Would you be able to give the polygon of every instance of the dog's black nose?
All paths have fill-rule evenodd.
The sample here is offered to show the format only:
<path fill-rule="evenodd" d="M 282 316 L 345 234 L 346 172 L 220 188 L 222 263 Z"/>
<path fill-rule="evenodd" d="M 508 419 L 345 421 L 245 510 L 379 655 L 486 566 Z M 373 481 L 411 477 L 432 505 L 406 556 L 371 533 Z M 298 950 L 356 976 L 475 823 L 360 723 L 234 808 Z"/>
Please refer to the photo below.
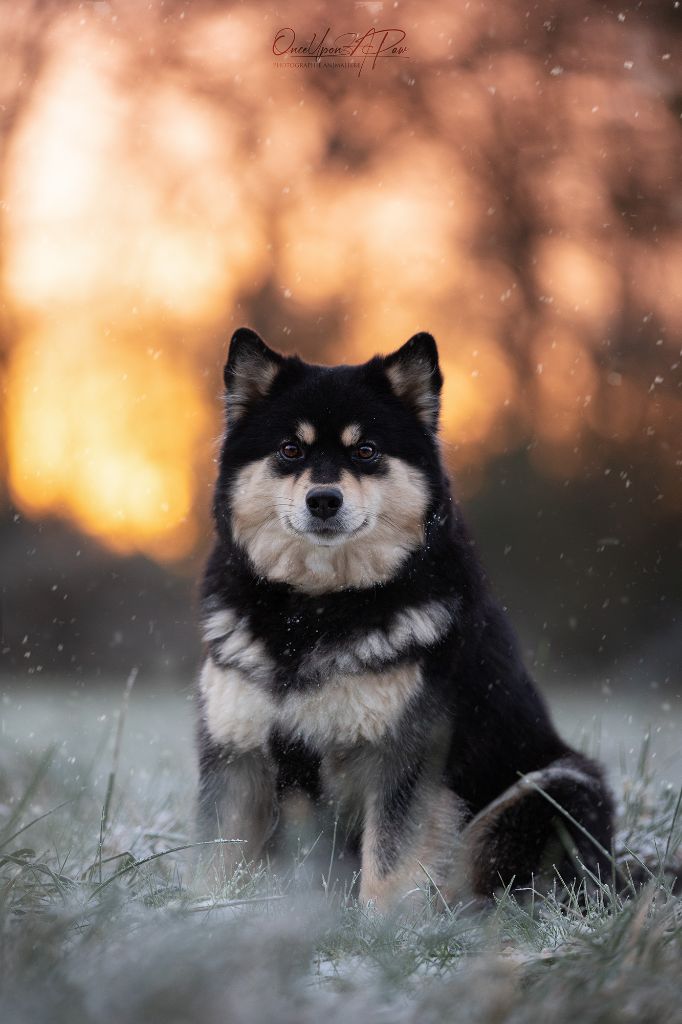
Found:
<path fill-rule="evenodd" d="M 312 515 L 321 519 L 325 520 L 332 517 L 336 514 L 343 503 L 343 496 L 341 491 L 336 488 L 324 487 L 317 487 L 310 490 L 306 497 L 306 503 L 309 510 Z"/>

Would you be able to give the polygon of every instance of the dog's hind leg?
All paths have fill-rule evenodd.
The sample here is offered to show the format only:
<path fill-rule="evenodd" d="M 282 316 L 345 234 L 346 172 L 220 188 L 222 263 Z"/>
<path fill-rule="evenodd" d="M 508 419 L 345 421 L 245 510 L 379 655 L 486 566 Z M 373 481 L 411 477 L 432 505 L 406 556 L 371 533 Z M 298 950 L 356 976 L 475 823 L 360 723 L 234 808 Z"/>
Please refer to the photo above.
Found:
<path fill-rule="evenodd" d="M 574 752 L 569 753 L 541 770 L 527 774 L 481 811 L 465 828 L 457 860 L 468 889 L 479 895 L 489 896 L 497 889 L 510 884 L 519 889 L 558 874 L 565 883 L 593 875 L 607 882 L 611 880 L 612 799 L 599 766 L 594 762 Z"/>

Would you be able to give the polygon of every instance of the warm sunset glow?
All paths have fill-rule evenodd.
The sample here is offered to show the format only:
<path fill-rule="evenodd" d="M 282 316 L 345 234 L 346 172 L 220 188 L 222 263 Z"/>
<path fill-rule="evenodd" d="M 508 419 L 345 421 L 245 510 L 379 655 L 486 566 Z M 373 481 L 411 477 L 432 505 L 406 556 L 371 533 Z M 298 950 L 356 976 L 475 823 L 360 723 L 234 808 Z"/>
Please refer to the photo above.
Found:
<path fill-rule="evenodd" d="M 57 512 L 68 515 L 85 531 L 105 538 L 117 550 L 128 551 L 138 546 L 164 561 L 186 555 L 194 540 L 192 450 L 207 428 L 206 417 L 186 368 L 166 358 L 163 352 L 130 341 L 125 345 L 88 322 L 52 330 L 47 337 L 32 335 L 13 357 L 9 374 L 8 432 L 7 437 L 11 485 L 17 501 L 30 515 Z"/>
<path fill-rule="evenodd" d="M 497 12 L 494 49 L 488 50 L 491 11 L 487 5 L 411 4 L 401 15 L 415 62 L 362 74 L 273 68 L 271 45 L 278 19 L 254 2 L 229 10 L 204 0 L 168 16 L 159 5 L 55 5 L 43 42 L 45 56 L 17 93 L 15 67 L 0 83 L 11 118 L 4 165 L 2 286 L 10 327 L 5 366 L 4 441 L 11 500 L 29 515 L 60 514 L 118 551 L 142 551 L 159 560 L 178 560 L 193 549 L 208 501 L 197 480 L 206 478 L 220 425 L 219 368 L 231 328 L 246 321 L 263 330 L 273 345 L 322 362 L 359 361 L 396 347 L 418 329 L 432 330 L 440 342 L 446 379 L 442 423 L 449 459 L 482 482 L 484 465 L 500 453 L 532 442 L 535 465 L 550 475 L 578 475 L 590 446 L 628 443 L 635 457 L 659 463 L 662 478 L 671 479 L 679 411 L 671 379 L 679 355 L 674 333 L 682 327 L 682 235 L 679 228 L 679 149 L 670 98 L 675 88 L 661 35 L 632 15 L 625 24 L 594 15 L 587 33 L 580 2 L 553 36 L 553 61 L 540 60 L 549 30 L 540 12 L 527 19 L 524 47 L 519 42 L 516 4 Z M 346 19 L 331 2 L 314 15 L 327 25 Z"/>

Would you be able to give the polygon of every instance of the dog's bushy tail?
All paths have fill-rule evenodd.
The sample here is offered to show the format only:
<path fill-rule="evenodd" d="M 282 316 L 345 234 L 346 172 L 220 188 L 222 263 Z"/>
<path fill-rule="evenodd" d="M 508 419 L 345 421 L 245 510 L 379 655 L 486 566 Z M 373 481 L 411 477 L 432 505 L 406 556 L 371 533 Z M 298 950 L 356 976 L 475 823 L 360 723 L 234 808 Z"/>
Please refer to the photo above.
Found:
<path fill-rule="evenodd" d="M 554 877 L 569 886 L 576 880 L 601 881 L 610 885 L 616 871 L 612 853 L 613 837 L 613 800 L 600 766 L 590 759 L 571 751 L 542 769 L 525 775 L 480 812 L 467 826 L 462 837 L 462 862 L 465 866 L 470 888 L 476 895 L 488 896 L 503 887 L 511 885 L 515 888 L 544 885 Z"/>

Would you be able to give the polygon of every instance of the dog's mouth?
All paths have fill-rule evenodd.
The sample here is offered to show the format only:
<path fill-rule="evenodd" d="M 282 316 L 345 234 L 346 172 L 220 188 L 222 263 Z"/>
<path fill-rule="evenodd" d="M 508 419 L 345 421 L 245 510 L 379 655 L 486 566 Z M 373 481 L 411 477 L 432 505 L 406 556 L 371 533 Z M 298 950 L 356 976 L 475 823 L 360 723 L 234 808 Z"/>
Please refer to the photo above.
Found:
<path fill-rule="evenodd" d="M 304 538 L 319 546 L 337 546 L 356 536 L 365 529 L 369 522 L 369 518 L 365 518 L 358 526 L 352 529 L 347 529 L 330 521 L 324 521 L 312 524 L 307 529 L 301 529 L 294 525 L 291 519 L 287 517 L 286 524 L 287 528 L 298 537 Z"/>

